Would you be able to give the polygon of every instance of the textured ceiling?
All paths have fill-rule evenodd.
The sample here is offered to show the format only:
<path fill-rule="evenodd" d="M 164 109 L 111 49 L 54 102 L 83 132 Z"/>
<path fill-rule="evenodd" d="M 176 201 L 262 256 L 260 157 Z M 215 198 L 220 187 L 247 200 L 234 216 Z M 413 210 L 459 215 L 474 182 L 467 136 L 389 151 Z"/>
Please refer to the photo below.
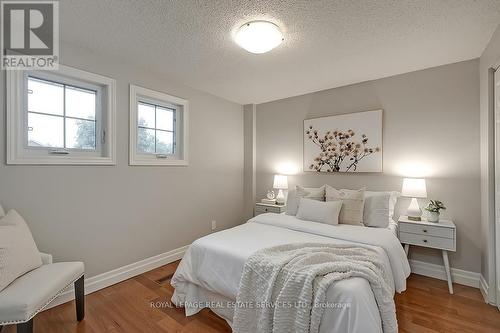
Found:
<path fill-rule="evenodd" d="M 258 103 L 340 86 L 479 57 L 500 20 L 500 0 L 317 0 L 301 1 L 269 0 L 180 0 L 176 1 L 156 0 L 60 0 L 61 36 L 64 42 L 79 45 L 165 75 L 174 80 L 239 103 Z M 279 25 L 284 32 L 285 42 L 269 53 L 260 55 L 251 54 L 238 47 L 232 40 L 233 31 L 247 20 L 266 19 Z"/>

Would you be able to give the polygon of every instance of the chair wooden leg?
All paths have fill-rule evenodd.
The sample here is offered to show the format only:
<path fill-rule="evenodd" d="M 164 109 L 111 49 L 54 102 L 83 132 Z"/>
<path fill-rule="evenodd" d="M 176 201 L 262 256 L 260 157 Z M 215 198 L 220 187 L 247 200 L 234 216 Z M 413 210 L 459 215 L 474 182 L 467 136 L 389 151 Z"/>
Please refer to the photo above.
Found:
<path fill-rule="evenodd" d="M 33 318 L 27 322 L 17 324 L 17 333 L 32 333 L 33 331 Z"/>
<path fill-rule="evenodd" d="M 84 275 L 74 282 L 75 297 L 76 303 L 76 310 L 77 320 L 81 322 L 84 318 L 85 314 L 85 305 L 84 284 Z"/>

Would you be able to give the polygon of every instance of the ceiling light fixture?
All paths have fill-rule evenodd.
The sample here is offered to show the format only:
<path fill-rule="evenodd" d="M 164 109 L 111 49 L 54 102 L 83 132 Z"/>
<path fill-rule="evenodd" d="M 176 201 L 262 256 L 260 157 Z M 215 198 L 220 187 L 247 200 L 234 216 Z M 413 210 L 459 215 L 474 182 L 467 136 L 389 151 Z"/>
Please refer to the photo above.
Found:
<path fill-rule="evenodd" d="M 278 26 L 268 21 L 253 21 L 245 24 L 238 29 L 235 36 L 235 40 L 238 45 L 249 52 L 259 54 L 269 52 L 283 42 L 283 36 Z"/>

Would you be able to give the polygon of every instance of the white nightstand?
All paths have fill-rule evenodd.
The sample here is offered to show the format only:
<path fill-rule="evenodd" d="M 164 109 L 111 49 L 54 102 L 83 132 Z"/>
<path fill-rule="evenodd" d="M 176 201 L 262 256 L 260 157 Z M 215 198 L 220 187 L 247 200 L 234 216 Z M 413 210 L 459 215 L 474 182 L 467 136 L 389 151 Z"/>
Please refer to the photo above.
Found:
<path fill-rule="evenodd" d="M 424 247 L 437 249 L 441 250 L 448 282 L 449 292 L 453 295 L 453 290 L 448 257 L 448 251 L 456 252 L 456 227 L 452 220 L 441 220 L 437 223 L 435 223 L 424 221 L 413 221 L 408 219 L 406 215 L 399 218 L 399 239 L 405 246 L 405 251 L 408 257 L 410 245 L 414 245 Z"/>
<path fill-rule="evenodd" d="M 275 213 L 279 214 L 285 212 L 285 205 L 268 204 L 260 203 L 256 203 L 255 206 L 254 212 L 254 216 L 265 213 Z"/>

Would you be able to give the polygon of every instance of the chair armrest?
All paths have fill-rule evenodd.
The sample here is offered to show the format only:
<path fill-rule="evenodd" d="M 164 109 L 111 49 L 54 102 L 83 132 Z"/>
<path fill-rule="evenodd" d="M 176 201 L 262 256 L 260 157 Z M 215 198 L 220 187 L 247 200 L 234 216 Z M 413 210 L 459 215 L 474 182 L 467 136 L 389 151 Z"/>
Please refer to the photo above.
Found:
<path fill-rule="evenodd" d="M 40 252 L 40 254 L 42 262 L 43 265 L 52 264 L 53 262 L 53 260 L 52 255 Z"/>

